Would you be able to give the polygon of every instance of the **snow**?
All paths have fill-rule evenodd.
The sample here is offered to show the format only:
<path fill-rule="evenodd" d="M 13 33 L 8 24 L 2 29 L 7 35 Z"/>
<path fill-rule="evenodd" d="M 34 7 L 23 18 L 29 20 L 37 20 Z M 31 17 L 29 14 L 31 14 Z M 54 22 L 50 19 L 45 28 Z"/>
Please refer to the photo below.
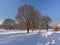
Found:
<path fill-rule="evenodd" d="M 19 31 L 15 30 L 7 30 L 1 29 L 0 31 L 0 35 L 3 34 L 13 34 L 20 33 L 20 34 L 23 33 L 21 34 L 26 33 L 28 32 L 25 30 L 21 31 L 23 30 L 17 30 Z M 34 34 L 38 32 L 39 31 L 32 31 L 34 32 L 30 31 L 29 30 L 30 33 L 29 34 Z M 31 33 L 31 32 L 32 32 L 33 33 Z"/>
<path fill-rule="evenodd" d="M 8 30 L 0 29 L 0 45 L 60 45 L 60 31 L 51 31 L 51 28 L 49 31 L 43 30 L 37 30 L 32 32 L 31 29 L 29 34 L 26 33 L 27 31 L 22 30 L 24 31 L 20 30 Z"/>

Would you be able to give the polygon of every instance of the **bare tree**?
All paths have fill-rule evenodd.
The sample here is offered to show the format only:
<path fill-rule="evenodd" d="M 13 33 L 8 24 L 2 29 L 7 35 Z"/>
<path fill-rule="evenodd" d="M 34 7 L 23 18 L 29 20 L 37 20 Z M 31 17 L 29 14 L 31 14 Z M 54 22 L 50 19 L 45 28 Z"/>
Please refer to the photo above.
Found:
<path fill-rule="evenodd" d="M 16 23 L 14 20 L 10 19 L 5 19 L 2 24 L 3 28 L 6 29 L 12 29 L 10 28 L 14 29 L 13 28 Z"/>
<path fill-rule="evenodd" d="M 58 25 L 55 25 L 54 27 L 54 31 L 58 31 L 59 28 Z"/>
<path fill-rule="evenodd" d="M 41 20 L 41 13 L 38 11 L 37 10 L 33 10 L 31 14 L 31 23 L 32 31 L 34 30 L 32 29 L 37 29 L 38 28 L 40 23 L 42 22 L 40 22 Z"/>
<path fill-rule="evenodd" d="M 51 23 L 51 18 L 48 16 L 43 16 L 43 22 L 46 26 L 47 31 L 48 31 L 49 25 L 50 21 Z"/>
<path fill-rule="evenodd" d="M 25 5 L 20 7 L 19 8 L 17 16 L 16 14 L 16 18 L 20 24 L 20 22 L 23 22 L 25 24 L 27 31 L 27 33 L 29 33 L 29 29 L 34 28 L 35 28 L 36 24 L 38 24 L 39 20 L 39 16 L 40 14 L 39 15 L 35 9 L 33 9 L 35 8 L 30 5 Z"/>

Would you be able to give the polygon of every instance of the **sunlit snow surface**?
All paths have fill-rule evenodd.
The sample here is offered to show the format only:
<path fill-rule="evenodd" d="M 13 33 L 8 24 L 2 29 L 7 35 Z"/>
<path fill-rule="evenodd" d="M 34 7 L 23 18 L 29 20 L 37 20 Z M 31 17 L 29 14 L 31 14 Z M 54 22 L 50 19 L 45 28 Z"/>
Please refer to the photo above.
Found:
<path fill-rule="evenodd" d="M 48 31 L 48 32 L 44 30 L 40 30 L 39 32 L 39 30 L 35 31 L 32 32 L 31 30 L 29 34 L 25 33 L 28 31 L 20 31 L 14 30 L 16 31 L 12 30 L 8 31 L 10 30 L 7 31 L 7 30 L 0 29 L 0 45 L 60 45 L 60 31 Z"/>

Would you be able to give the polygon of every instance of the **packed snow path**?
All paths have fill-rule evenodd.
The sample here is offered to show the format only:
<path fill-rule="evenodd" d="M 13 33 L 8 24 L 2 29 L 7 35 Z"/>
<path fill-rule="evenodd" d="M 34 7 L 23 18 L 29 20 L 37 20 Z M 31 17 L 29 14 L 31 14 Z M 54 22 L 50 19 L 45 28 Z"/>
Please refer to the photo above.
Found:
<path fill-rule="evenodd" d="M 10 31 L 0 30 L 0 45 L 60 45 L 60 31 L 54 32 L 49 31 L 47 32 L 40 32 L 42 31 L 38 32 L 39 31 L 30 32 L 28 35 L 25 30 L 24 32 L 21 31 Z"/>

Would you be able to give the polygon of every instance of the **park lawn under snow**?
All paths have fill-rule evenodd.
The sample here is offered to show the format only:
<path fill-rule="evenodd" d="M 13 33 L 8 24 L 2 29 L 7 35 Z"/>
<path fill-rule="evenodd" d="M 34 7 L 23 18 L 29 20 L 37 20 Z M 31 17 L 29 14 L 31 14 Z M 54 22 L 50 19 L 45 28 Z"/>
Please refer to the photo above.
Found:
<path fill-rule="evenodd" d="M 6 30 L 0 29 L 0 45 L 60 45 L 60 31 L 48 31 L 42 30 L 38 31 L 40 30 L 34 31 L 32 32 L 31 30 L 29 34 L 25 33 L 28 31 L 21 31 L 17 30 L 19 31 L 15 30 L 16 31 L 12 30 L 8 31 L 10 30 Z"/>

